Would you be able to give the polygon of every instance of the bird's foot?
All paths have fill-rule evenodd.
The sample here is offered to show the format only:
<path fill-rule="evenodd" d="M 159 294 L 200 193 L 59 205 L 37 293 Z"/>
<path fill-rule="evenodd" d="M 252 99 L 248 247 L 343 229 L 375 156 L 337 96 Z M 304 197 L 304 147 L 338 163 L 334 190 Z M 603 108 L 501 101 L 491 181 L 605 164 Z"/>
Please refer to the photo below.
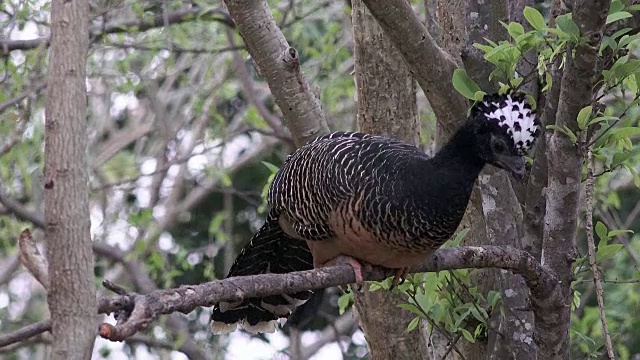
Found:
<path fill-rule="evenodd" d="M 349 256 L 343 255 L 339 255 L 333 259 L 323 264 L 322 267 L 332 266 L 339 265 L 347 265 L 351 266 L 354 272 L 355 278 L 355 283 L 360 286 L 364 283 L 363 270 L 363 266 L 366 271 L 372 271 L 372 266 L 366 262 L 362 262 L 356 259 Z"/>
<path fill-rule="evenodd" d="M 395 273 L 390 290 L 392 290 L 398 285 L 402 285 L 406 279 L 409 270 L 408 266 L 404 268 L 396 269 Z"/>

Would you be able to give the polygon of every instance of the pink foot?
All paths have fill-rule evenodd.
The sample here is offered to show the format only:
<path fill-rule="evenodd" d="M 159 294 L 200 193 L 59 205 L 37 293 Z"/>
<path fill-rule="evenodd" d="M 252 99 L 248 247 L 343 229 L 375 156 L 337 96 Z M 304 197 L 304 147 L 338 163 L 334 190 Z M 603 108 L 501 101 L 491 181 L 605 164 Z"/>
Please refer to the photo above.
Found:
<path fill-rule="evenodd" d="M 360 285 L 364 283 L 364 280 L 362 272 L 364 265 L 365 271 L 371 271 L 372 267 L 369 263 L 363 262 L 351 257 L 343 255 L 339 255 L 333 259 L 323 264 L 322 267 L 338 265 L 347 265 L 351 266 L 354 272 L 356 283 Z"/>

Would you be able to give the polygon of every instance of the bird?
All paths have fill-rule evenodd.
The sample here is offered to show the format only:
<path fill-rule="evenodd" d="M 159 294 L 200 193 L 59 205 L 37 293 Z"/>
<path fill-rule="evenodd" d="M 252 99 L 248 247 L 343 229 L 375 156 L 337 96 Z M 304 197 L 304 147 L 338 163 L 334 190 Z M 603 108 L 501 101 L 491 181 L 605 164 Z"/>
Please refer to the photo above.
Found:
<path fill-rule="evenodd" d="M 357 283 L 362 281 L 361 264 L 374 265 L 396 270 L 396 279 L 406 274 L 407 268 L 421 263 L 454 234 L 464 215 L 475 182 L 486 163 L 505 170 L 518 179 L 523 179 L 526 169 L 524 157 L 534 144 L 541 131 L 541 126 L 524 93 L 512 91 L 502 94 L 486 95 L 472 106 L 465 122 L 434 156 L 430 157 L 418 147 L 386 137 L 355 132 L 333 132 L 317 138 L 291 153 L 274 177 L 267 195 L 269 209 L 264 224 L 241 251 L 230 269 L 228 277 L 300 271 L 331 265 L 338 259 L 346 260 L 354 269 Z M 274 332 L 278 324 L 286 320 L 293 310 L 311 297 L 312 290 L 259 298 L 250 298 L 234 302 L 221 302 L 213 306 L 210 324 L 213 334 L 224 334 L 240 328 L 252 333 Z"/>

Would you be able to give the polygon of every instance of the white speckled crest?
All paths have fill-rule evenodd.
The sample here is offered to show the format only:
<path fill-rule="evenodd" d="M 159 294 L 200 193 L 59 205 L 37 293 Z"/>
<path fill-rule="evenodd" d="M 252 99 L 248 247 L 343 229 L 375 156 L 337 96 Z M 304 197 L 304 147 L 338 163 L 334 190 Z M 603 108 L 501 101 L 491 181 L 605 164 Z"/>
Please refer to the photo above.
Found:
<path fill-rule="evenodd" d="M 482 102 L 475 105 L 472 113 L 476 115 L 480 115 L 490 121 L 494 122 L 508 134 L 512 138 L 516 152 L 523 156 L 533 145 L 537 137 L 540 133 L 540 125 L 531 107 L 526 101 L 524 94 L 518 93 L 510 93 L 503 95 L 497 95 L 485 96 Z"/>

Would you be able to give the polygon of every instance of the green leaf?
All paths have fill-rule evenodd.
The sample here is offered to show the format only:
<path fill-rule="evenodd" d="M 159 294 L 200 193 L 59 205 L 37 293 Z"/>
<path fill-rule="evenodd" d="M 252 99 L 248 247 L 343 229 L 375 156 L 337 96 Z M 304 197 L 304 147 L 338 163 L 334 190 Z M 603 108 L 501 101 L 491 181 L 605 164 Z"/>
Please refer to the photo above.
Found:
<path fill-rule="evenodd" d="M 454 88 L 462 95 L 467 98 L 473 100 L 475 99 L 475 93 L 481 90 L 479 86 L 469 77 L 464 69 L 455 69 L 452 80 Z"/>
<path fill-rule="evenodd" d="M 627 18 L 634 16 L 630 13 L 625 11 L 621 11 L 609 15 L 607 16 L 606 23 L 607 24 Z"/>
<path fill-rule="evenodd" d="M 342 314 L 344 313 L 351 302 L 353 298 L 353 294 L 351 292 L 347 292 L 339 297 L 338 302 L 339 309 L 339 313 Z"/>
<path fill-rule="evenodd" d="M 616 39 L 619 37 L 624 35 L 633 30 L 632 28 L 628 28 L 628 27 L 617 31 L 613 34 L 611 36 L 612 39 Z"/>
<path fill-rule="evenodd" d="M 522 25 L 518 23 L 514 22 L 511 22 L 507 27 L 508 32 L 511 37 L 515 39 L 520 36 L 524 34 L 524 29 Z"/>
<path fill-rule="evenodd" d="M 620 128 L 612 130 L 610 136 L 611 140 L 613 141 L 617 141 L 633 135 L 640 135 L 640 127 L 623 127 L 625 128 Z"/>
<path fill-rule="evenodd" d="M 407 303 L 402 303 L 404 304 L 399 304 L 398 307 L 409 311 L 419 316 L 424 316 L 424 314 L 422 312 L 416 305 Z"/>
<path fill-rule="evenodd" d="M 420 319 L 419 317 L 415 317 L 408 325 L 407 328 L 407 332 L 411 332 L 412 331 L 418 326 Z"/>
<path fill-rule="evenodd" d="M 550 72 L 546 71 L 545 72 L 545 85 L 542 89 L 542 90 L 540 91 L 545 92 L 551 88 L 552 84 L 552 77 Z"/>
<path fill-rule="evenodd" d="M 525 78 L 519 77 L 515 78 L 514 77 L 511 81 L 511 84 L 512 88 L 516 88 L 521 84 L 524 79 Z"/>
<path fill-rule="evenodd" d="M 483 91 L 476 91 L 474 95 L 474 100 L 477 101 L 482 101 L 487 94 Z"/>
<path fill-rule="evenodd" d="M 275 173 L 279 171 L 279 168 L 275 165 L 265 161 L 262 161 L 262 164 L 273 173 Z"/>
<path fill-rule="evenodd" d="M 490 290 L 487 295 L 487 300 L 492 309 L 493 308 L 494 308 L 501 299 L 501 295 L 499 292 L 492 290 Z"/>
<path fill-rule="evenodd" d="M 631 166 L 627 164 L 623 164 L 624 167 L 632 174 L 634 181 L 634 185 L 639 188 L 640 188 L 640 177 L 639 177 L 637 172 Z"/>
<path fill-rule="evenodd" d="M 138 227 L 143 227 L 147 225 L 152 221 L 153 215 L 152 210 L 147 208 L 148 209 L 143 209 L 140 211 L 136 213 L 132 213 L 129 217 L 129 221 L 131 225 Z"/>
<path fill-rule="evenodd" d="M 599 221 L 598 220 L 595 226 L 595 231 L 601 241 L 605 241 L 608 240 L 608 235 L 607 237 L 608 231 L 606 225 Z"/>
<path fill-rule="evenodd" d="M 626 151 L 622 152 L 617 152 L 613 155 L 610 166 L 613 167 L 617 166 L 621 164 L 627 160 L 632 156 L 634 155 L 634 152 Z"/>
<path fill-rule="evenodd" d="M 460 246 L 460 244 L 463 239 L 470 229 L 469 228 L 465 228 L 463 229 L 457 233 L 452 243 L 453 246 Z"/>
<path fill-rule="evenodd" d="M 369 287 L 369 291 L 372 292 L 376 291 L 382 288 L 382 286 L 377 282 L 372 282 Z"/>
<path fill-rule="evenodd" d="M 600 262 L 608 259 L 611 258 L 619 251 L 623 248 L 623 244 L 607 244 L 609 245 L 602 246 L 598 246 L 598 249 L 596 253 L 596 262 Z"/>
<path fill-rule="evenodd" d="M 590 346 L 595 346 L 596 344 L 594 340 L 587 336 L 577 331 L 573 330 L 571 330 L 574 334 L 581 338 L 583 342 L 591 344 Z"/>
<path fill-rule="evenodd" d="M 591 115 L 592 111 L 592 106 L 586 106 L 580 110 L 578 115 L 577 117 L 577 121 L 579 129 L 584 130 L 586 129 L 587 125 L 587 123 Z"/>
<path fill-rule="evenodd" d="M 617 236 L 621 234 L 629 233 L 632 234 L 635 232 L 631 230 L 613 230 L 608 233 L 608 237 L 612 238 L 613 237 Z"/>
<path fill-rule="evenodd" d="M 600 116 L 590 120 L 587 124 L 587 126 L 591 126 L 591 125 L 605 121 L 614 120 L 621 120 L 617 117 L 613 116 Z"/>
<path fill-rule="evenodd" d="M 618 12 L 623 10 L 624 8 L 624 4 L 619 0 L 613 0 L 610 5 L 608 12 L 608 14 L 610 14 Z"/>
<path fill-rule="evenodd" d="M 471 343 L 475 343 L 475 339 L 474 339 L 472 334 L 467 330 L 463 328 L 461 328 L 459 329 L 465 339 Z"/>
<path fill-rule="evenodd" d="M 555 125 L 548 125 L 547 124 L 546 129 L 557 131 L 564 134 L 565 135 L 574 143 L 578 142 L 577 141 L 577 137 L 574 132 L 565 125 L 562 127 Z"/>
<path fill-rule="evenodd" d="M 570 35 L 574 41 L 577 41 L 580 36 L 580 31 L 578 27 L 572 19 L 571 13 L 567 14 L 561 15 L 556 18 L 557 26 L 564 32 Z"/>
<path fill-rule="evenodd" d="M 544 18 L 540 12 L 534 8 L 528 6 L 523 9 L 523 14 L 525 18 L 533 28 L 539 31 L 543 31 L 547 28 Z"/>
<path fill-rule="evenodd" d="M 477 308 L 473 305 L 470 309 L 471 313 L 478 321 L 482 323 L 486 323 L 488 318 L 488 314 L 486 312 L 483 308 Z"/>

